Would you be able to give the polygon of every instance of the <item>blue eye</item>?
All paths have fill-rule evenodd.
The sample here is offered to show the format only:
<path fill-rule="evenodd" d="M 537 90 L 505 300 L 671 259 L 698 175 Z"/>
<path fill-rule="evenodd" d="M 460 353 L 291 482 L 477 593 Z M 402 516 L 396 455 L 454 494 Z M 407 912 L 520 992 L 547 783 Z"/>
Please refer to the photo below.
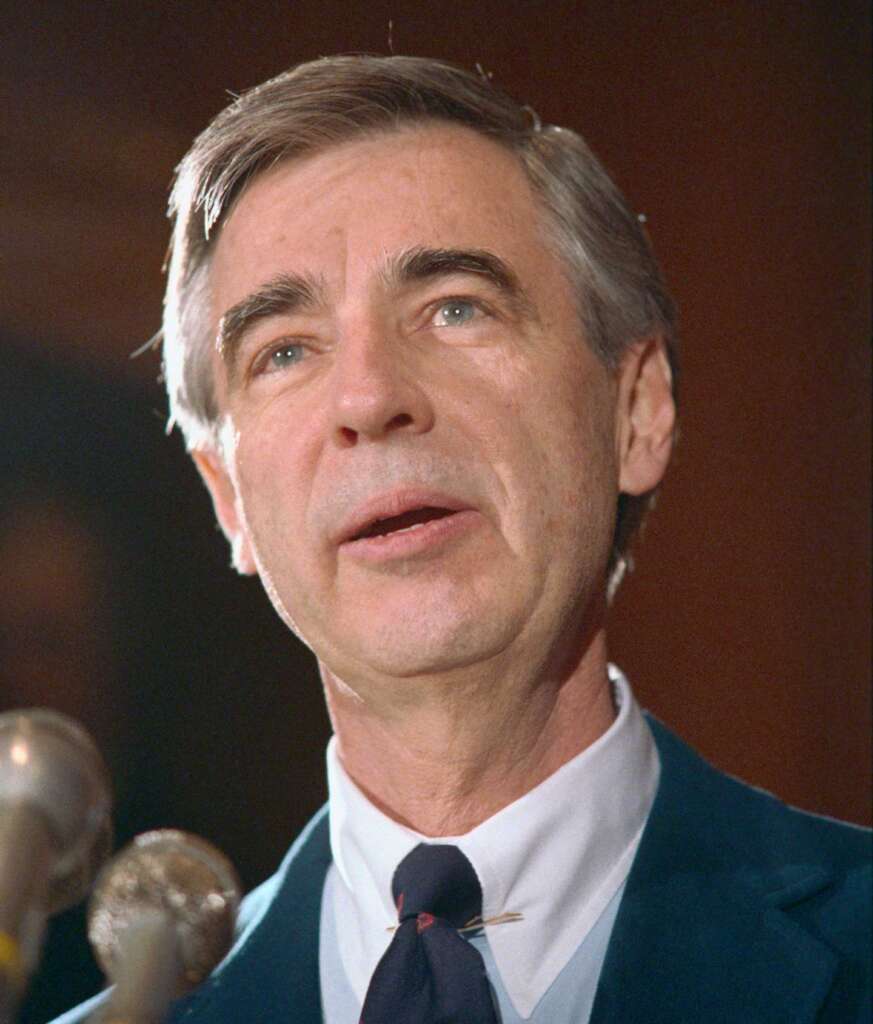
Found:
<path fill-rule="evenodd" d="M 476 307 L 472 302 L 465 300 L 453 299 L 444 303 L 438 307 L 435 317 L 436 326 L 445 326 L 450 327 L 461 326 L 469 322 L 477 313 Z"/>
<path fill-rule="evenodd" d="M 291 344 L 281 346 L 270 354 L 268 366 L 270 370 L 281 369 L 287 366 L 295 364 L 301 360 L 303 356 L 303 349 L 301 345 Z"/>

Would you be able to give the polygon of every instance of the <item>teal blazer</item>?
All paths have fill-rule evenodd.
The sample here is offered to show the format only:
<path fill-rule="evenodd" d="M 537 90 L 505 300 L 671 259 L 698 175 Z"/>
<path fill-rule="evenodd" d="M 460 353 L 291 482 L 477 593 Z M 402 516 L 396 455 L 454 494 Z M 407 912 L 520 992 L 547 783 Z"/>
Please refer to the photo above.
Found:
<path fill-rule="evenodd" d="M 626 885 L 605 960 L 592 1013 L 593 1024 L 871 1024 L 871 832 L 799 811 L 714 769 L 662 725 L 649 718 L 663 765 L 658 792 Z M 235 949 L 208 981 L 174 1005 L 170 1024 L 322 1024 L 319 985 L 319 926 L 321 895 L 330 855 L 326 807 L 315 816 L 289 852 L 277 874 L 246 899 Z M 58 1019 L 57 1024 L 85 1021 L 102 996 Z"/>

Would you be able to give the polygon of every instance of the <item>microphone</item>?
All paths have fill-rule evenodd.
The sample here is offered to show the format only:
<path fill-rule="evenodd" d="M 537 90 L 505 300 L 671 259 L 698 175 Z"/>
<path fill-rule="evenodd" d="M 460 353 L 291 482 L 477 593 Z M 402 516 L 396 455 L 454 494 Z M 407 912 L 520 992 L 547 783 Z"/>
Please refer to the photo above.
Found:
<path fill-rule="evenodd" d="M 231 947 L 241 890 L 234 869 L 228 859 L 207 841 L 176 829 L 153 830 L 137 837 L 104 867 L 99 875 L 89 903 L 87 932 L 99 963 L 114 985 L 100 1020 L 106 1024 L 160 1024 L 171 1002 L 205 979 Z"/>
<path fill-rule="evenodd" d="M 86 732 L 72 719 L 45 708 L 0 713 L 0 1023 L 10 1021 L 29 977 L 38 962 L 46 917 L 83 899 L 94 874 L 111 849 L 111 801 L 108 774 L 98 750 Z"/>

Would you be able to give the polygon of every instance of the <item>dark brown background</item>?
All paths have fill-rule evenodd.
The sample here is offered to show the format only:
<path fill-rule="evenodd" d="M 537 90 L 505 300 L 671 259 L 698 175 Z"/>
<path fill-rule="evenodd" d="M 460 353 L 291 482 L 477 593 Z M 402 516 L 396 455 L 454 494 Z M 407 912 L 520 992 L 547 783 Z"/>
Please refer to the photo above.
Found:
<path fill-rule="evenodd" d="M 156 359 L 127 356 L 159 326 L 167 184 L 189 141 L 228 97 L 299 60 L 344 51 L 395 51 L 438 56 L 481 67 L 547 120 L 581 129 L 647 221 L 681 311 L 684 360 L 682 441 L 674 467 L 638 552 L 638 569 L 619 594 L 611 632 L 613 657 L 627 670 L 642 701 L 720 766 L 808 808 L 860 822 L 870 822 L 870 192 L 870 25 L 866 2 L 613 3 L 219 2 L 4 4 L 0 68 L 0 306 L 3 451 L 0 484 L 6 502 L 3 597 L 3 704 L 50 702 L 79 714 L 106 748 L 118 786 L 120 840 L 151 825 L 178 824 L 212 837 L 237 861 L 248 886 L 267 873 L 324 794 L 320 763 L 327 728 L 312 667 L 274 617 L 256 584 L 232 577 L 206 501 L 176 439 L 163 439 Z M 95 982 L 68 939 L 82 922 L 58 924 L 27 1019 L 38 1020 Z"/>

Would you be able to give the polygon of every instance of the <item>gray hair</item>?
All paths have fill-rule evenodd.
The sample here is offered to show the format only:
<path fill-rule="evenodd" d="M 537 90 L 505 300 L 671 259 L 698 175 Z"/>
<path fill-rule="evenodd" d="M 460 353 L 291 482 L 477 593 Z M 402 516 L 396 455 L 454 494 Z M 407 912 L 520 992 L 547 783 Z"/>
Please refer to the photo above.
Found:
<path fill-rule="evenodd" d="M 178 167 L 168 211 L 175 222 L 170 247 L 162 336 L 164 371 L 170 406 L 170 424 L 179 424 L 189 448 L 217 448 L 218 410 L 210 361 L 214 344 L 207 320 L 209 259 L 224 218 L 254 176 L 281 161 L 315 154 L 339 143 L 433 120 L 463 125 L 505 147 L 517 156 L 546 214 L 547 234 L 565 267 L 576 294 L 584 338 L 607 367 L 617 366 L 625 349 L 636 340 L 659 333 L 664 338 L 675 384 L 677 368 L 674 307 L 638 218 L 580 136 L 570 130 L 540 123 L 538 117 L 493 86 L 485 77 L 437 60 L 411 57 L 340 56 L 304 63 L 239 96 L 200 134 Z M 625 566 L 629 543 L 654 495 L 619 496 L 610 572 L 615 585 Z"/>

